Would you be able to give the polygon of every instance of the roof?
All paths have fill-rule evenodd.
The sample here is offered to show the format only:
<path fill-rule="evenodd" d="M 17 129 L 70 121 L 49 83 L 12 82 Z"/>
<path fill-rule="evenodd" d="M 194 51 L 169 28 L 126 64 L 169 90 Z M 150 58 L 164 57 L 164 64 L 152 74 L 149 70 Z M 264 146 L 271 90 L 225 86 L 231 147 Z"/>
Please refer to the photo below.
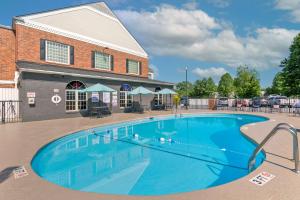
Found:
<path fill-rule="evenodd" d="M 63 36 L 78 40 L 121 51 L 143 57 L 148 58 L 148 55 L 138 42 L 109 8 L 104 2 L 96 2 L 98 3 L 82 4 L 82 5 L 65 8 L 32 14 L 19 16 L 15 18 L 15 22 L 22 25 Z"/>
<path fill-rule="evenodd" d="M 156 80 L 149 79 L 144 77 L 128 75 L 124 74 L 117 74 L 109 72 L 98 71 L 94 70 L 90 70 L 68 67 L 60 66 L 49 64 L 40 64 L 31 62 L 23 61 L 18 61 L 17 63 L 17 67 L 21 73 L 23 72 L 27 72 L 45 74 L 52 74 L 65 75 L 77 77 L 81 77 L 97 79 L 111 80 L 120 81 L 144 83 L 156 85 L 161 85 L 172 86 L 176 85 L 173 83 Z"/>
<path fill-rule="evenodd" d="M 10 26 L 2 25 L 0 23 L 0 28 L 8 29 L 11 30 L 12 28 Z"/>

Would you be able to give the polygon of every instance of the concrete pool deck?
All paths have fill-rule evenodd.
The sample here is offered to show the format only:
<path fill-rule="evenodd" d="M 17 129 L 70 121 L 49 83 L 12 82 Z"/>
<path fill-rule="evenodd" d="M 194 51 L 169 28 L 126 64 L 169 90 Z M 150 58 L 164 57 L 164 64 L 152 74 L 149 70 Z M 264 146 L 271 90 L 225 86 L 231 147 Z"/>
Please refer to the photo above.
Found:
<path fill-rule="evenodd" d="M 0 125 L 0 200 L 54 200 L 58 199 L 83 200 L 121 200 L 130 199 L 151 200 L 160 199 L 164 200 L 209 199 L 216 200 L 220 199 L 237 200 L 257 199 L 288 200 L 300 200 L 300 174 L 293 173 L 294 165 L 292 158 L 292 136 L 286 132 L 280 132 L 265 146 L 266 160 L 260 167 L 248 175 L 233 182 L 204 190 L 165 196 L 128 196 L 106 195 L 76 191 L 64 188 L 44 180 L 32 171 L 30 163 L 33 156 L 42 146 L 58 138 L 76 131 L 105 124 L 113 123 L 159 115 L 166 115 L 172 112 L 154 112 L 142 114 L 114 114 L 108 117 L 99 119 L 81 118 L 63 119 L 44 121 L 20 123 Z M 286 122 L 300 128 L 300 117 L 296 117 L 285 114 L 274 114 L 258 113 L 215 111 L 192 110 L 188 113 L 233 113 L 261 115 L 271 119 L 265 122 L 246 125 L 241 128 L 242 132 L 256 142 L 261 142 L 264 137 L 268 134 L 275 125 L 282 122 Z M 256 186 L 248 180 L 263 171 L 268 172 L 276 176 L 275 178 L 263 186 Z M 29 174 L 28 176 L 18 179 L 14 179 L 11 168 L 24 165 Z"/>

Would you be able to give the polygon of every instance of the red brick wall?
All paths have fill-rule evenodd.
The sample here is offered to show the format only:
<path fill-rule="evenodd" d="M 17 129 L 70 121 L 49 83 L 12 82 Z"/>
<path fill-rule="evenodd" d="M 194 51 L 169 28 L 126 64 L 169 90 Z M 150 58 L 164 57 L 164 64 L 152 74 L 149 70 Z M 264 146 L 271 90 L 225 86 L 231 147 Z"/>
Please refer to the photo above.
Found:
<path fill-rule="evenodd" d="M 97 51 L 106 53 L 114 56 L 114 69 L 113 73 L 126 74 L 126 59 L 131 59 L 136 60 L 142 62 L 142 77 L 148 77 L 148 59 L 136 56 L 122 52 L 110 49 L 104 49 L 104 47 L 99 46 L 61 36 L 54 34 L 23 26 L 24 25 L 16 25 L 17 59 L 18 60 L 28 61 L 40 63 L 46 63 L 40 60 L 40 39 L 44 39 L 58 42 L 73 46 L 74 46 L 74 65 L 64 65 L 70 67 L 81 68 L 91 70 L 98 70 L 92 68 L 91 57 L 92 51 Z"/>
<path fill-rule="evenodd" d="M 13 31 L 13 30 L 2 28 L 0 26 L 0 80 L 14 80 L 14 76 L 16 68 L 15 63 L 15 35 Z M 0 85 L 0 87 L 4 87 L 4 85 Z"/>

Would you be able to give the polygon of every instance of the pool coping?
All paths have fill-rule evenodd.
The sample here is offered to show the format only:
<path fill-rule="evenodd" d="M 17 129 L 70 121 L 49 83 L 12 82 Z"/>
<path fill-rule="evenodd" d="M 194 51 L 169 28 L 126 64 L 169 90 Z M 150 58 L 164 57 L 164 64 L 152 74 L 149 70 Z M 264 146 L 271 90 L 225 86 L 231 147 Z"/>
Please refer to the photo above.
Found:
<path fill-rule="evenodd" d="M 12 176 L 6 181 L 0 184 L 0 200 L 2 194 L 5 199 L 14 199 L 18 196 L 24 199 L 29 199 L 35 200 L 39 197 L 37 190 L 42 190 L 46 195 L 49 191 L 54 191 L 60 193 L 53 196 L 56 198 L 42 198 L 45 199 L 62 199 L 71 197 L 74 199 L 156 199 L 233 199 L 253 199 L 256 195 L 259 199 L 273 197 L 275 200 L 274 192 L 268 192 L 270 186 L 275 184 L 280 174 L 284 174 L 293 179 L 297 175 L 289 170 L 283 168 L 266 162 L 262 163 L 257 169 L 246 176 L 229 183 L 210 188 L 203 190 L 199 190 L 195 191 L 169 195 L 151 196 L 139 196 L 111 195 L 82 192 L 61 187 L 40 178 L 33 170 L 30 163 L 33 157 L 40 149 L 42 147 L 55 140 L 78 131 L 85 130 L 95 127 L 95 125 L 87 123 L 87 127 L 83 128 L 73 129 L 65 132 L 59 136 L 55 137 L 46 137 L 40 140 L 36 146 L 33 155 L 31 151 L 21 163 L 25 165 L 30 175 L 19 180 L 14 180 Z M 269 117 L 269 121 L 250 123 L 240 127 L 241 133 L 248 139 L 257 144 L 263 138 L 258 136 L 255 132 L 262 131 L 264 136 L 268 133 L 270 129 L 274 127 L 274 119 L 277 120 L 282 121 L 287 118 L 286 115 L 276 114 L 238 112 L 228 112 L 224 111 L 218 112 L 205 112 L 197 110 L 199 112 L 182 112 L 182 114 L 247 114 L 265 117 Z M 248 179 L 262 171 L 268 171 L 275 174 L 277 178 L 264 186 L 264 191 L 248 181 L 250 180 Z M 146 119 L 153 115 L 157 115 L 161 117 L 175 115 L 170 113 L 158 113 L 160 112 L 143 115 L 136 115 L 129 119 L 125 117 L 116 121 L 113 119 L 107 122 L 101 123 L 101 126 L 105 126 L 118 123 L 125 123 L 134 120 L 141 120 Z M 281 190 L 283 195 L 278 195 L 279 199 L 291 199 L 296 198 L 295 194 L 300 195 L 300 193 L 288 194 L 284 191 Z M 15 188 L 21 188 L 25 185 L 18 185 L 22 183 L 26 185 L 26 191 L 31 190 L 30 199 L 22 191 L 16 193 Z M 287 117 L 289 122 L 294 123 L 300 124 L 300 118 Z M 272 146 L 271 147 L 267 147 L 266 157 L 267 161 L 271 157 L 267 152 L 278 147 L 278 145 Z M 18 157 L 12 158 L 16 155 L 9 155 L 12 157 L 11 161 L 18 163 Z M 5 133 L 13 126 L 10 124 L 5 126 Z M 6 167 L 7 165 L 5 161 L 0 163 L 1 169 Z M 300 179 L 295 181 L 295 187 L 300 187 Z M 19 130 L 12 134 L 20 134 L 20 130 Z M 1 145 L 0 150 L 3 150 L 3 145 Z M 2 130 L 4 126 L 0 126 L 0 130 Z M 244 194 L 250 194 L 249 198 Z M 290 162 L 287 166 L 292 167 Z M 9 146 L 9 140 L 8 142 L 5 146 Z M 55 124 L 55 120 L 50 121 Z M 20 153 L 25 155 L 25 151 Z M 21 124 L 13 124 L 17 126 Z M 30 160 L 27 156 L 31 156 Z M 248 129 L 243 128 L 248 126 Z M 33 125 L 37 123 L 36 123 L 32 122 Z M 243 190 L 240 188 L 246 188 Z M 101 119 L 98 120 L 100 123 Z"/>

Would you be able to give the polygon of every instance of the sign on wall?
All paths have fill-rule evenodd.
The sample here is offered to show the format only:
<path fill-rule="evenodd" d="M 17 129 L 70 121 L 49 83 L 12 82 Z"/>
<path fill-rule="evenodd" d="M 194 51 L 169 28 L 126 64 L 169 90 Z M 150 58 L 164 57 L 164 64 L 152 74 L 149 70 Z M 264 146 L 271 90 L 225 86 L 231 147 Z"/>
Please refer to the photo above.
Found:
<path fill-rule="evenodd" d="M 56 105 L 60 103 L 62 99 L 59 95 L 55 94 L 56 95 L 52 96 L 51 100 L 55 105 L 56 103 Z"/>
<path fill-rule="evenodd" d="M 92 104 L 93 103 L 98 103 L 100 98 L 99 93 L 97 92 L 92 92 L 91 97 Z"/>
<path fill-rule="evenodd" d="M 35 98 L 36 97 L 36 93 L 34 92 L 27 92 L 27 98 Z"/>

